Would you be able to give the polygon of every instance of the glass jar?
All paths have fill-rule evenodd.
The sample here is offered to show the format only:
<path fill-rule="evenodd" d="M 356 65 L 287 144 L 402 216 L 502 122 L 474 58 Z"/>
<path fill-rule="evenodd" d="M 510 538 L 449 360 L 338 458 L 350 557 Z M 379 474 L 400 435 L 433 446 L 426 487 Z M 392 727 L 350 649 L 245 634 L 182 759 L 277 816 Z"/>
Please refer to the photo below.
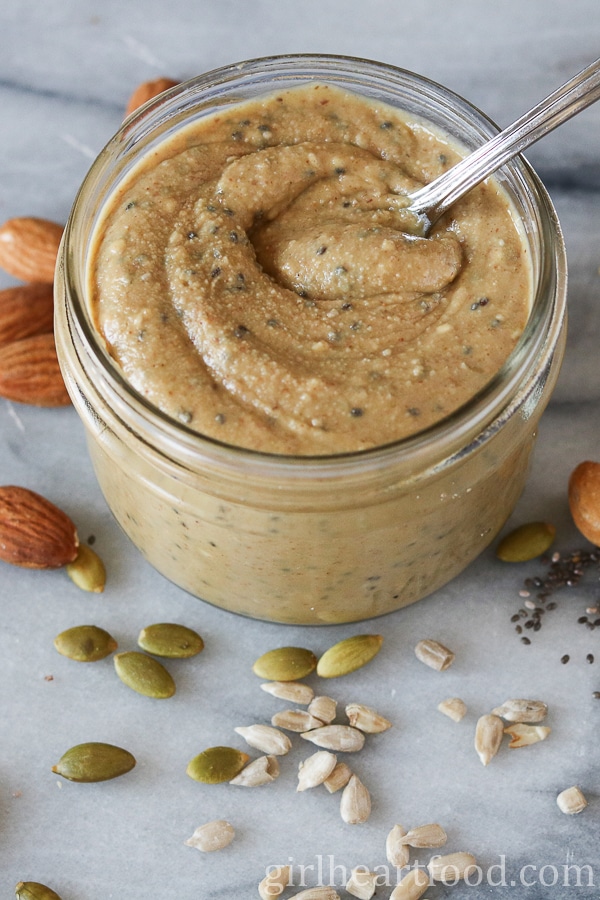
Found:
<path fill-rule="evenodd" d="M 289 457 L 230 446 L 199 435 L 155 409 L 125 381 L 91 322 L 86 283 L 91 237 L 105 203 L 140 158 L 190 120 L 272 91 L 318 80 L 391 105 L 431 124 L 470 151 L 498 130 L 481 112 L 447 89 L 414 74 L 380 63 L 343 57 L 299 55 L 254 60 L 214 71 L 177 87 L 129 118 L 94 163 L 76 199 L 65 233 L 57 273 L 56 300 L 56 340 L 66 383 L 85 428 L 94 469 L 108 504 L 123 529 L 157 570 L 192 594 L 227 610 L 270 621 L 308 624 L 349 622 L 383 614 L 419 600 L 453 578 L 493 540 L 512 510 L 524 486 L 539 419 L 555 384 L 564 349 L 566 277 L 565 251 L 557 217 L 540 180 L 522 158 L 506 165 L 497 177 L 522 222 L 533 266 L 534 304 L 526 329 L 502 370 L 468 403 L 434 426 L 410 438 L 375 449 L 323 457 Z"/>

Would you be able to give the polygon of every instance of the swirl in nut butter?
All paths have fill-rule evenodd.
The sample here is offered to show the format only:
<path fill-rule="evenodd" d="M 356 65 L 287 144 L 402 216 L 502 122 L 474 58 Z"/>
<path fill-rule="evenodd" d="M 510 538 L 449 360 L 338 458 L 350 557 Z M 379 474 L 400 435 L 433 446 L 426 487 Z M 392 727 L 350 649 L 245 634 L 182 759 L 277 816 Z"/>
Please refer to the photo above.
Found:
<path fill-rule="evenodd" d="M 94 321 L 129 384 L 167 414 L 195 431 L 229 444 L 275 454 L 324 455 L 361 450 L 403 439 L 439 421 L 473 397 L 503 365 L 523 331 L 531 305 L 531 270 L 526 247 L 508 199 L 492 180 L 473 190 L 424 238 L 408 233 L 401 195 L 437 176 L 460 157 L 455 145 L 439 133 L 391 108 L 323 84 L 312 84 L 264 96 L 193 121 L 145 157 L 111 199 L 96 233 L 90 281 Z"/>

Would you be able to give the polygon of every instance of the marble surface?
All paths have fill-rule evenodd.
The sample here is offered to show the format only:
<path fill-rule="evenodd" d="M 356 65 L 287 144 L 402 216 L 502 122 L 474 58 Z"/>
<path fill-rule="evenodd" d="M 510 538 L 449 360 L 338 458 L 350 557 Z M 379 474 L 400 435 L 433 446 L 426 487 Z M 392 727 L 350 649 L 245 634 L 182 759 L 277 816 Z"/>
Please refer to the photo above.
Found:
<path fill-rule="evenodd" d="M 35 573 L 0 565 L 0 895 L 9 897 L 19 879 L 49 883 L 64 900 L 253 898 L 266 866 L 290 862 L 298 891 L 304 867 L 306 885 L 343 883 L 344 873 L 357 864 L 375 868 L 385 882 L 385 835 L 395 821 L 411 826 L 437 820 L 448 829 L 448 850 L 471 849 L 482 867 L 482 886 L 431 887 L 427 898 L 500 897 L 561 900 L 600 897 L 599 780 L 600 678 L 600 635 L 577 625 L 577 617 L 600 598 L 594 580 L 564 593 L 529 648 L 520 643 L 509 618 L 518 607 L 523 570 L 501 565 L 490 549 L 444 590 L 412 607 L 366 625 L 306 629 L 238 619 L 193 599 L 155 573 L 121 534 L 96 485 L 74 410 L 40 410 L 0 401 L 0 483 L 24 484 L 51 498 L 73 516 L 84 539 L 93 534 L 110 573 L 104 595 L 84 595 L 61 573 Z M 443 81 L 504 125 L 598 55 L 600 28 L 597 0 L 523 0 L 402 3 L 397 0 L 249 0 L 244 4 L 228 0 L 54 0 L 4 0 L 0 7 L 0 219 L 31 214 L 63 221 L 91 160 L 119 125 L 128 95 L 138 82 L 166 74 L 179 80 L 229 62 L 281 52 L 330 52 L 382 59 Z M 184 775 L 189 758 L 210 744 L 242 745 L 232 728 L 268 718 L 285 704 L 263 693 L 249 667 L 258 654 L 276 645 L 295 644 L 321 652 L 339 638 L 366 630 L 385 633 L 384 649 L 370 667 L 333 684 L 308 680 L 343 703 L 356 700 L 375 706 L 395 724 L 350 762 L 372 791 L 373 812 L 368 824 L 351 827 L 339 820 L 339 798 L 318 790 L 295 794 L 297 764 L 308 753 L 297 739 L 276 784 L 254 789 L 200 786 Z M 531 477 L 511 523 L 539 517 L 555 522 L 561 550 L 580 544 L 565 501 L 568 474 L 580 460 L 600 456 L 600 375 L 597 350 L 600 337 L 600 155 L 600 106 L 595 106 L 531 149 L 528 155 L 551 192 L 564 228 L 570 264 L 570 331 L 566 358 L 557 390 L 543 420 Z M 165 704 L 139 697 L 115 679 L 110 659 L 87 667 L 63 659 L 51 643 L 62 629 L 89 621 L 109 629 L 123 649 L 133 648 L 140 627 L 165 618 L 186 623 L 202 632 L 207 648 L 196 660 L 172 665 L 179 692 Z M 549 702 L 552 733 L 546 743 L 516 751 L 506 749 L 485 769 L 471 747 L 476 717 L 510 696 L 538 696 Z M 70 745 L 100 739 L 128 747 L 139 760 L 134 772 L 100 786 L 60 782 L 49 769 Z M 182 843 L 201 822 L 224 817 L 236 825 L 237 840 L 221 854 L 201 854 Z M 456 663 L 443 675 L 426 669 L 414 658 L 413 645 L 424 636 L 437 637 L 456 650 Z M 582 815 L 568 818 L 555 805 L 558 791 L 579 783 L 590 803 Z M 463 697 L 470 711 L 459 725 L 438 714 L 436 704 L 452 694 Z M 381 886 L 375 896 L 387 898 L 392 888 Z M 0 272 L 0 288 L 15 283 Z M 413 858 L 425 862 L 429 852 L 419 850 Z"/>

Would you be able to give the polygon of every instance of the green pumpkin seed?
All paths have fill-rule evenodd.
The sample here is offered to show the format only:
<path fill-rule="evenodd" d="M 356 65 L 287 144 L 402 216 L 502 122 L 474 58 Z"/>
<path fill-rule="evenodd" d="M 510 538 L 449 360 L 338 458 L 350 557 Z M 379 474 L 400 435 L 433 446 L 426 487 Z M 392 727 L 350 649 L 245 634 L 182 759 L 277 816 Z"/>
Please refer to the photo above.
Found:
<path fill-rule="evenodd" d="M 111 654 L 118 646 L 116 640 L 107 632 L 101 628 L 91 625 L 83 625 L 74 627 L 60 633 L 54 640 L 54 645 L 57 651 L 62 655 L 76 661 L 91 662 L 100 660 Z"/>
<path fill-rule="evenodd" d="M 169 623 L 159 623 L 147 627 L 142 630 L 138 638 L 138 645 L 147 652 L 161 657 L 172 658 L 188 658 L 199 654 L 204 648 L 204 643 L 202 637 L 191 629 L 179 624 Z"/>
<path fill-rule="evenodd" d="M 273 681 L 287 682 L 303 678 L 313 672 L 317 664 L 317 658 L 313 652 L 306 649 L 294 647 L 281 647 L 267 652 L 257 659 L 253 666 L 254 673 L 260 677 Z"/>
<path fill-rule="evenodd" d="M 106 571 L 103 562 L 95 551 L 88 545 L 80 543 L 77 555 L 74 561 L 66 565 L 67 574 L 77 586 L 86 591 L 99 593 L 104 590 L 106 579 Z"/>
<path fill-rule="evenodd" d="M 205 750 L 191 760 L 186 769 L 186 774 L 195 781 L 212 784 L 227 782 L 236 777 L 242 770 L 250 759 L 249 755 L 234 748 L 223 746 L 216 746 Z"/>
<path fill-rule="evenodd" d="M 176 688 L 175 683 L 171 675 L 159 661 L 138 651 L 128 651 L 115 655 L 114 662 L 116 671 L 122 682 L 138 693 L 156 699 L 165 699 L 174 695 Z"/>
<path fill-rule="evenodd" d="M 359 669 L 375 657 L 381 648 L 383 640 L 381 635 L 362 634 L 350 637 L 339 642 L 331 647 L 320 657 L 317 667 L 317 675 L 327 678 L 339 677 Z"/>
<path fill-rule="evenodd" d="M 110 744 L 98 742 L 88 742 L 71 747 L 52 768 L 53 772 L 71 781 L 83 783 L 98 782 L 113 779 L 130 771 L 135 766 L 136 761 L 132 754 L 121 748 Z"/>
<path fill-rule="evenodd" d="M 517 528 L 505 536 L 500 542 L 496 550 L 496 556 L 503 561 L 510 562 L 525 562 L 540 556 L 548 550 L 555 538 L 556 530 L 553 525 L 543 522 L 530 522 Z"/>
<path fill-rule="evenodd" d="M 48 887 L 40 883 L 34 882 L 20 882 L 16 885 L 15 894 L 19 900 L 61 900 L 58 894 Z"/>

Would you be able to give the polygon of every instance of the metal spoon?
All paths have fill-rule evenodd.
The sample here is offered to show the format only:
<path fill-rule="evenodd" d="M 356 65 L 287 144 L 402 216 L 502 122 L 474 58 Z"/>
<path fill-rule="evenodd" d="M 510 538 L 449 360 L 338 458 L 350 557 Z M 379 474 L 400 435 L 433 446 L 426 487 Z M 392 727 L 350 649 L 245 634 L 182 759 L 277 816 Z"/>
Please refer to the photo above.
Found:
<path fill-rule="evenodd" d="M 415 221 L 415 233 L 426 236 L 432 226 L 443 213 L 465 194 L 510 159 L 576 114 L 600 98 L 600 59 L 598 59 L 560 87 L 509 126 L 435 180 L 403 198 L 402 209 L 413 214 Z"/>

